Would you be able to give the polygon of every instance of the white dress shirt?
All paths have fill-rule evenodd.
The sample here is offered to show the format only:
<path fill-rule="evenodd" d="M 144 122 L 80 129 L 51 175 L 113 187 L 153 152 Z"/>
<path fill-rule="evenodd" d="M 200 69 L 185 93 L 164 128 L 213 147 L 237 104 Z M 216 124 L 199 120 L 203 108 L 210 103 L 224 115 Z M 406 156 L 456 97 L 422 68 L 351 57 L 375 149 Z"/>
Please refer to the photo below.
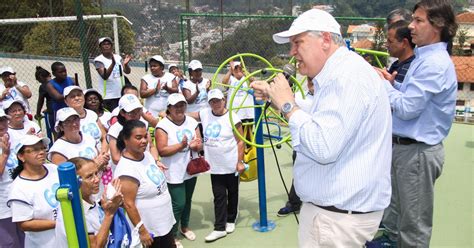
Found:
<path fill-rule="evenodd" d="M 382 81 L 375 71 L 363 58 L 341 46 L 326 62 L 322 70 L 313 80 L 315 90 L 313 103 L 309 112 L 298 110 L 293 113 L 289 121 L 290 130 L 294 149 L 297 153 L 294 169 L 294 181 L 296 192 L 303 202 L 309 202 L 321 206 L 334 206 L 340 209 L 354 211 L 366 212 L 383 210 L 389 205 L 391 193 L 390 171 L 391 163 L 391 116 L 389 100 Z"/>

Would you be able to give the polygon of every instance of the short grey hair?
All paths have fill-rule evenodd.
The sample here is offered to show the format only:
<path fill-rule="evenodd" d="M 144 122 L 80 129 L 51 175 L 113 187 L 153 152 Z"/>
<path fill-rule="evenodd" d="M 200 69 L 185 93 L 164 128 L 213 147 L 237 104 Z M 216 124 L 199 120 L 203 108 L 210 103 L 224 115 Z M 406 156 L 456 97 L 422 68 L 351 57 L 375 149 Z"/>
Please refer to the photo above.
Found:
<path fill-rule="evenodd" d="M 339 46 L 344 46 L 346 45 L 344 41 L 344 40 L 340 34 L 332 33 L 333 32 L 328 32 L 331 36 L 331 38 L 334 43 L 335 44 Z M 322 31 L 308 31 L 308 34 L 317 37 L 322 37 Z"/>

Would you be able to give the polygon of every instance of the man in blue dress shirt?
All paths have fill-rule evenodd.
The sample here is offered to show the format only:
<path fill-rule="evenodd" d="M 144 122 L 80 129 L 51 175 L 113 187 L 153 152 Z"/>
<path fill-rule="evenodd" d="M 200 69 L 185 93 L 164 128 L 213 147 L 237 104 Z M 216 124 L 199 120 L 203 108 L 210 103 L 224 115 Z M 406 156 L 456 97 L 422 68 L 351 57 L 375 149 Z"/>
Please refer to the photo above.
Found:
<path fill-rule="evenodd" d="M 412 41 L 416 44 L 415 57 L 400 87 L 392 86 L 395 78 L 384 71 L 380 71 L 389 82 L 384 83 L 389 96 L 393 115 L 392 194 L 390 207 L 386 211 L 391 218 L 384 218 L 384 223 L 390 239 L 398 242 L 398 247 L 429 247 L 432 228 L 434 188 L 435 181 L 441 174 L 444 161 L 444 150 L 442 142 L 446 137 L 451 127 L 455 112 L 455 107 L 457 84 L 455 69 L 447 49 L 456 33 L 457 27 L 453 10 L 449 2 L 445 0 L 422 0 L 415 5 L 413 19 L 409 26 L 411 31 Z"/>
<path fill-rule="evenodd" d="M 310 77 L 314 85 L 314 99 L 308 110 L 303 110 L 296 101 L 287 80 L 281 73 L 270 84 L 265 81 L 254 81 L 251 85 L 255 90 L 256 99 L 270 98 L 273 106 L 281 111 L 288 120 L 294 149 L 297 153 L 293 171 L 294 184 L 296 192 L 303 202 L 300 212 L 300 219 L 298 237 L 300 247 L 361 247 L 374 237 L 383 214 L 383 210 L 389 205 L 391 193 L 390 172 L 391 150 L 391 116 L 388 96 L 379 76 L 362 57 L 347 49 L 340 33 L 340 26 L 330 14 L 321 10 L 313 9 L 305 12 L 295 19 L 288 31 L 284 31 L 273 35 L 274 41 L 278 43 L 291 43 L 290 55 L 295 57 L 300 74 Z"/>

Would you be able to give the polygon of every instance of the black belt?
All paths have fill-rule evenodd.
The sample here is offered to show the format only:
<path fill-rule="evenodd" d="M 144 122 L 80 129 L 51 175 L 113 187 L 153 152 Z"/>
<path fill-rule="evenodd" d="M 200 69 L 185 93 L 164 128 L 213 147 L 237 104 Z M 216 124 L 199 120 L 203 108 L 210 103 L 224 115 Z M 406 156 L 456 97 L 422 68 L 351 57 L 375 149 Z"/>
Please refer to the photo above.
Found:
<path fill-rule="evenodd" d="M 403 137 L 401 137 L 393 136 L 392 139 L 393 144 L 404 145 L 412 145 L 410 144 L 424 143 L 419 141 L 418 141 L 414 139 Z"/>
<path fill-rule="evenodd" d="M 334 206 L 320 206 L 313 203 L 311 203 L 315 206 L 323 209 L 329 211 L 338 213 L 349 214 L 365 214 L 370 213 L 373 211 L 369 212 L 365 212 L 353 211 L 344 210 L 337 208 Z"/>

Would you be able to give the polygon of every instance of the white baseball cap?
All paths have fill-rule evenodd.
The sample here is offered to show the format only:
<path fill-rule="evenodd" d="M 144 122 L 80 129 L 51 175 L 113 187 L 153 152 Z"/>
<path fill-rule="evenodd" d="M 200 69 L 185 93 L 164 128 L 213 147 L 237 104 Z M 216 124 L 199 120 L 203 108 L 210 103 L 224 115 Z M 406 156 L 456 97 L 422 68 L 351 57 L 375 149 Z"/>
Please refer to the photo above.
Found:
<path fill-rule="evenodd" d="M 294 36 L 307 31 L 317 31 L 328 32 L 337 34 L 341 35 L 340 26 L 333 16 L 327 12 L 322 10 L 316 9 L 310 9 L 299 16 L 295 19 L 289 29 L 289 30 L 274 34 L 273 39 L 276 43 L 281 44 L 288 43 L 290 37 Z"/>
<path fill-rule="evenodd" d="M 187 103 L 185 97 L 180 93 L 173 93 L 168 96 L 167 105 L 175 105 L 180 102 L 184 102 Z"/>
<path fill-rule="evenodd" d="M 39 137 L 35 135 L 27 134 L 20 139 L 19 143 L 20 144 L 15 147 L 15 153 L 19 154 L 18 153 L 22 147 L 32 145 L 34 145 L 40 142 L 42 142 L 45 147 L 48 147 L 50 143 L 50 139 L 47 137 Z"/>
<path fill-rule="evenodd" d="M 234 68 L 241 65 L 241 62 L 237 61 L 233 61 L 234 67 Z"/>
<path fill-rule="evenodd" d="M 74 85 L 70 85 L 72 86 L 69 86 L 65 88 L 64 87 L 63 95 L 65 99 L 71 92 L 75 90 L 79 90 L 79 91 L 83 92 L 82 88 L 78 86 Z"/>
<path fill-rule="evenodd" d="M 158 55 L 155 55 L 150 58 L 150 61 L 153 60 L 154 60 L 160 63 L 164 66 L 165 62 L 165 61 L 162 56 Z"/>
<path fill-rule="evenodd" d="M 134 110 L 139 108 L 143 108 L 143 107 L 136 95 L 130 94 L 125 94 L 120 98 L 118 106 L 120 110 L 124 110 L 126 112 L 130 112 Z"/>
<path fill-rule="evenodd" d="M 0 69 L 0 75 L 1 75 L 6 72 L 8 72 L 14 74 L 15 72 L 13 68 L 9 66 L 5 66 L 1 68 Z"/>
<path fill-rule="evenodd" d="M 7 117 L 5 118 L 10 119 L 10 116 L 6 114 L 3 108 L 0 108 L 0 118 Z"/>
<path fill-rule="evenodd" d="M 26 105 L 25 102 L 19 99 L 13 99 L 11 100 L 7 100 L 3 101 L 3 106 L 2 104 L 3 110 L 7 110 L 13 103 L 17 103 L 21 104 L 21 107 L 22 105 L 24 109 L 26 109 Z"/>
<path fill-rule="evenodd" d="M 172 63 L 168 65 L 168 70 L 169 70 L 174 67 L 178 68 L 177 64 Z"/>
<path fill-rule="evenodd" d="M 196 60 L 193 60 L 189 62 L 188 67 L 189 68 L 194 71 L 195 70 L 199 69 L 203 69 L 203 67 L 200 61 Z"/>
<path fill-rule="evenodd" d="M 109 37 L 103 37 L 99 38 L 98 42 L 99 46 L 100 46 L 102 42 L 106 41 L 110 41 L 108 42 L 113 43 L 113 40 Z"/>
<path fill-rule="evenodd" d="M 54 128 L 56 132 L 59 132 L 59 122 L 62 122 L 66 120 L 70 117 L 75 115 L 79 116 L 79 115 L 73 108 L 69 107 L 65 107 L 60 109 L 56 112 L 56 120 Z"/>
<path fill-rule="evenodd" d="M 92 92 L 96 93 L 100 95 L 99 91 L 93 88 L 88 88 L 90 89 L 85 89 L 83 90 L 83 94 L 86 95 L 87 93 L 91 93 Z"/>
<path fill-rule="evenodd" d="M 224 99 L 224 95 L 221 90 L 216 88 L 217 89 L 213 89 L 208 92 L 208 102 L 213 99 Z"/>

